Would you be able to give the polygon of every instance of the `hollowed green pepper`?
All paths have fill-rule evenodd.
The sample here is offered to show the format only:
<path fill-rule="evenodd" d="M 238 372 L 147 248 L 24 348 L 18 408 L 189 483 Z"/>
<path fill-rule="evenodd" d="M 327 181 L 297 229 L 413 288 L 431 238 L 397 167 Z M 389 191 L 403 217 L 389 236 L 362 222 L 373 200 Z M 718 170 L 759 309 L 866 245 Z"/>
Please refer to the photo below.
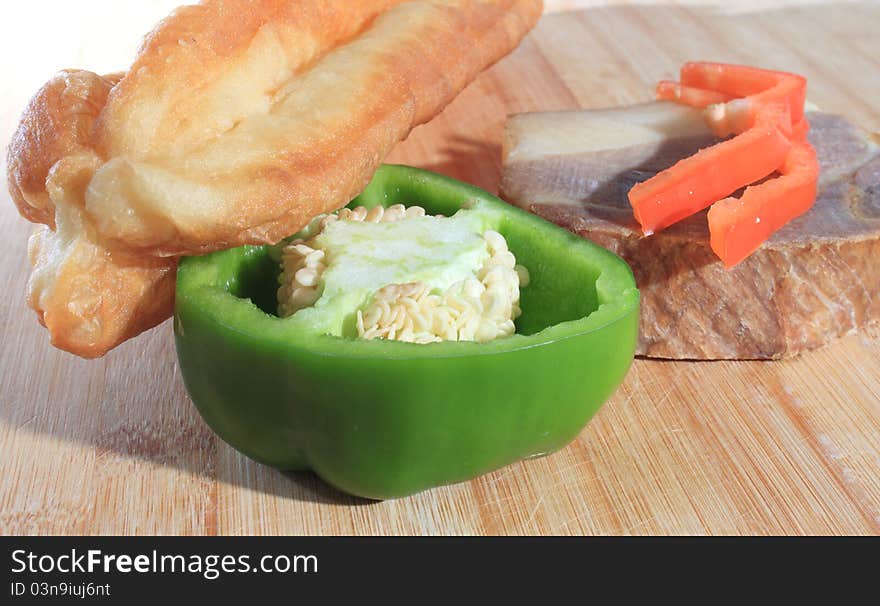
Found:
<path fill-rule="evenodd" d="M 370 498 L 398 497 L 443 484 L 465 480 L 524 458 L 549 453 L 571 441 L 624 378 L 633 358 L 637 337 L 639 296 L 629 267 L 614 254 L 507 204 L 480 189 L 443 176 L 410 167 L 384 165 L 352 205 L 420 204 L 431 214 L 452 215 L 466 203 L 484 211 L 532 277 L 529 286 L 521 290 L 522 315 L 516 320 L 517 334 L 485 343 L 453 342 L 421 344 L 309 334 L 275 313 L 279 267 L 268 246 L 248 246 L 182 260 L 178 273 L 174 327 L 180 367 L 188 391 L 204 419 L 224 440 L 254 460 L 285 470 L 310 470 L 345 492 Z"/>

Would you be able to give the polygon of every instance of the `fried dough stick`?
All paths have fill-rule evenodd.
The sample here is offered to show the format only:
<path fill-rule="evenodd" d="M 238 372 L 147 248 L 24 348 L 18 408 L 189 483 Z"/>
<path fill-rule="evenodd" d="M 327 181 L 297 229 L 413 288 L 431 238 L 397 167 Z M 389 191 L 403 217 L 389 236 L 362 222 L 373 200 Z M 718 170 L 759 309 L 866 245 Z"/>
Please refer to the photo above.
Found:
<path fill-rule="evenodd" d="M 93 240 L 75 209 L 64 207 L 57 211 L 57 232 L 44 225 L 37 226 L 28 243 L 28 252 L 33 268 L 28 284 L 28 304 L 37 312 L 39 321 L 49 330 L 52 345 L 85 358 L 100 357 L 114 347 L 167 319 L 172 313 L 177 259 L 144 256 L 109 250 Z"/>
<path fill-rule="evenodd" d="M 86 357 L 98 356 L 125 339 L 163 320 L 171 313 L 176 256 L 218 250 L 243 244 L 273 243 L 301 229 L 314 215 L 341 207 L 362 190 L 386 154 L 416 126 L 431 119 L 481 71 L 511 51 L 540 17 L 541 0 L 211 0 L 178 9 L 148 36 L 131 70 L 125 76 L 102 78 L 89 72 L 67 71 L 45 86 L 27 109 L 8 153 L 10 191 L 23 217 L 49 226 L 38 230 L 29 247 L 34 268 L 29 299 L 58 346 Z"/>

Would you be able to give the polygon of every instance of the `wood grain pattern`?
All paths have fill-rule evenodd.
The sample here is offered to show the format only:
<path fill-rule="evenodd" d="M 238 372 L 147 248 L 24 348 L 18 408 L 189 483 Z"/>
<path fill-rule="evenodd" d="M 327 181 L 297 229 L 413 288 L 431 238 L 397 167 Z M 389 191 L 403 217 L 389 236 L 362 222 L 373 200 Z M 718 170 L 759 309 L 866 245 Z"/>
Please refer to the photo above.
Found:
<path fill-rule="evenodd" d="M 370 502 L 342 496 L 307 473 L 283 474 L 251 462 L 217 439 L 197 416 L 178 377 L 169 322 L 96 361 L 84 361 L 53 349 L 24 302 L 26 225 L 8 199 L 0 200 L 0 280 L 7 295 L 0 300 L 0 533 L 391 534 L 653 534 L 880 533 L 880 338 L 860 334 L 798 359 L 779 362 L 679 363 L 637 360 L 624 384 L 573 444 L 551 456 L 519 463 L 469 482 L 394 501 Z M 729 60 L 798 71 L 810 77 L 810 99 L 826 110 L 846 114 L 865 127 L 880 131 L 880 78 L 872 77 L 880 67 L 880 8 L 877 4 L 809 5 L 767 9 L 768 2 L 725 3 L 723 9 L 698 6 L 634 6 L 572 0 L 546 3 L 553 12 L 514 54 L 480 77 L 435 121 L 416 130 L 390 158 L 443 172 L 497 192 L 500 168 L 500 134 L 506 114 L 519 111 L 598 107 L 648 100 L 655 80 L 673 76 L 680 62 L 690 59 Z M 9 67 L 0 99 L 0 131 L 4 144 L 27 97 L 57 68 L 73 65 L 107 71 L 124 66 L 146 26 L 176 2 L 156 1 L 132 3 L 95 2 L 49 26 L 55 42 Z M 25 6 L 1 20 L 4 57 L 21 57 L 11 49 L 47 32 L 34 16 L 45 7 Z M 117 12 L 112 33 L 104 33 L 93 10 Z"/>

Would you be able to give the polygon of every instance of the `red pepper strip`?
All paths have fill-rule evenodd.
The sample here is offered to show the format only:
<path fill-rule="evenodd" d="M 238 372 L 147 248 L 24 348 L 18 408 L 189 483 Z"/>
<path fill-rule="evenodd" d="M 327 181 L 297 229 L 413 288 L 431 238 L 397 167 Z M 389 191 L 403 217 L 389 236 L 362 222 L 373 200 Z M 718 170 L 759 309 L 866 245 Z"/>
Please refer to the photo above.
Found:
<path fill-rule="evenodd" d="M 792 74 L 748 66 L 721 63 L 705 62 L 688 62 L 682 65 L 680 72 L 681 84 L 712 90 L 738 98 L 754 95 L 765 91 L 773 87 L 784 77 Z"/>
<path fill-rule="evenodd" d="M 744 66 L 701 62 L 685 64 L 681 70 L 681 83 L 685 86 L 711 90 L 736 98 L 732 101 L 712 108 L 706 116 L 716 136 L 724 136 L 745 131 L 753 125 L 763 107 L 782 102 L 788 107 L 792 126 L 803 120 L 803 108 L 806 96 L 806 79 L 799 75 Z"/>
<path fill-rule="evenodd" d="M 740 199 L 727 198 L 714 204 L 708 213 L 711 247 L 727 268 L 733 267 L 753 252 L 776 231 L 789 221 L 809 210 L 815 201 L 819 168 L 815 151 L 811 145 L 805 142 L 799 142 L 792 147 L 780 171 L 781 176 L 747 188 Z"/>
<path fill-rule="evenodd" d="M 770 175 L 782 165 L 791 147 L 791 142 L 783 131 L 783 127 L 790 124 L 787 108 L 780 105 L 766 107 L 760 114 L 754 127 L 736 137 L 717 144 L 680 161 L 670 168 L 631 188 L 628 195 L 635 216 L 645 235 L 649 235 L 701 210 L 747 185 Z"/>
<path fill-rule="evenodd" d="M 656 91 L 656 99 L 662 100 L 672 101 L 694 107 L 703 108 L 709 105 L 724 103 L 732 99 L 730 96 L 715 91 L 688 86 L 683 85 L 676 82 L 668 81 L 660 81 L 657 86 Z"/>
<path fill-rule="evenodd" d="M 803 142 L 807 141 L 807 137 L 810 127 L 808 120 L 803 117 L 800 121 L 792 126 L 792 134 L 791 138 L 793 142 Z"/>

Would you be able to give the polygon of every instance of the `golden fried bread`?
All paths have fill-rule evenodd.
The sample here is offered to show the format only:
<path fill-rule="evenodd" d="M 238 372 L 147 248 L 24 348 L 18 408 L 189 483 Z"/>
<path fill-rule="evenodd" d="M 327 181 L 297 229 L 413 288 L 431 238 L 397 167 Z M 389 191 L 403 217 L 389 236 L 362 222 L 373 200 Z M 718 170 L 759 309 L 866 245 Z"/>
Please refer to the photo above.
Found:
<path fill-rule="evenodd" d="M 207 0 L 199 5 L 180 7 L 148 35 L 132 68 L 123 76 L 101 77 L 86 71 L 64 71 L 42 89 L 28 107 L 10 147 L 8 170 L 10 191 L 23 216 L 54 229 L 39 229 L 31 244 L 34 271 L 30 300 L 59 346 L 84 356 L 98 355 L 170 314 L 176 256 L 203 253 L 244 244 L 273 243 L 303 228 L 312 216 L 340 208 L 361 191 L 388 152 L 414 128 L 440 112 L 479 72 L 511 51 L 539 18 L 541 0 Z"/>
<path fill-rule="evenodd" d="M 78 209 L 66 206 L 58 210 L 56 232 L 45 225 L 37 226 L 28 243 L 28 252 L 33 268 L 28 284 L 28 303 L 37 313 L 41 323 L 49 330 L 52 345 L 86 358 L 102 356 L 113 347 L 167 319 L 172 312 L 177 259 L 146 256 L 108 250 L 89 237 L 90 228 L 84 227 Z"/>

